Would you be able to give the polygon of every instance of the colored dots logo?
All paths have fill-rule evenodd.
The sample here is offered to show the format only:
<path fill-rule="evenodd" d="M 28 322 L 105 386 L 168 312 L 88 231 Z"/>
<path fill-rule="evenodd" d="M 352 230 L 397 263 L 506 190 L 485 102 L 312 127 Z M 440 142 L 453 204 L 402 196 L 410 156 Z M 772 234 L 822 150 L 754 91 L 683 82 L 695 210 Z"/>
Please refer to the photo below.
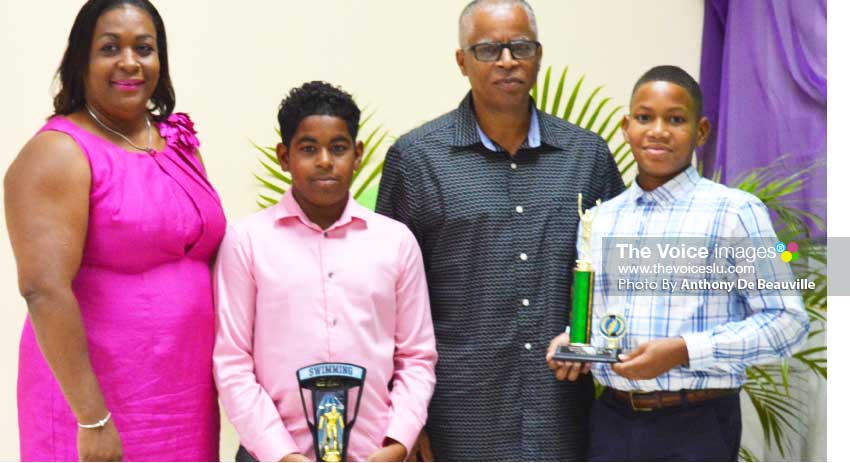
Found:
<path fill-rule="evenodd" d="M 794 242 L 790 242 L 786 245 L 785 243 L 780 241 L 775 244 L 775 250 L 780 253 L 780 257 L 783 262 L 792 262 L 798 258 L 798 245 Z"/>

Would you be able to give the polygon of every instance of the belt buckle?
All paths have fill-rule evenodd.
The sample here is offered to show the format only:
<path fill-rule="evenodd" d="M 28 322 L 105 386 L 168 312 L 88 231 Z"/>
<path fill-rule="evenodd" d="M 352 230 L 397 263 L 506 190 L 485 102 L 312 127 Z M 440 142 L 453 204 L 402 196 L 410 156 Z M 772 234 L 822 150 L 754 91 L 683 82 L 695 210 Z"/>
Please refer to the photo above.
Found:
<path fill-rule="evenodd" d="M 642 408 L 635 405 L 634 399 L 634 395 L 636 394 L 645 393 L 642 391 L 628 390 L 629 398 L 629 402 L 631 407 L 633 411 L 640 412 L 649 412 L 654 410 L 651 408 Z"/>

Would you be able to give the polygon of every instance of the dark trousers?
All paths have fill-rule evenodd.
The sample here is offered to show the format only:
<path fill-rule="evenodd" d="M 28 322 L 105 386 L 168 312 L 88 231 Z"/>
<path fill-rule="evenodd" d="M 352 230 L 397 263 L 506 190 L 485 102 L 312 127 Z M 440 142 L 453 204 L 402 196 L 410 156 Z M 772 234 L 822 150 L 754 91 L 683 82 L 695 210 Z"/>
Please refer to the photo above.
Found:
<path fill-rule="evenodd" d="M 236 462 L 258 462 L 258 460 L 252 455 L 241 445 L 240 445 L 236 454 L 235 459 Z"/>
<path fill-rule="evenodd" d="M 737 461 L 742 427 L 739 395 L 731 395 L 701 402 L 647 412 L 633 411 L 630 405 L 617 401 L 607 389 L 602 397 L 594 402 L 591 412 L 590 439 L 588 461 Z"/>

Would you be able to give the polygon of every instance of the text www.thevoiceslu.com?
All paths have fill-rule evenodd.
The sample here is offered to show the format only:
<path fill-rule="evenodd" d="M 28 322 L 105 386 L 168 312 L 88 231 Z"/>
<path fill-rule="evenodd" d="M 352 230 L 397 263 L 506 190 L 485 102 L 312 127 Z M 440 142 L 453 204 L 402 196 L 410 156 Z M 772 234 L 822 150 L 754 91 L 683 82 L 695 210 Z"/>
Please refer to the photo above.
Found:
<path fill-rule="evenodd" d="M 715 263 L 711 264 L 693 264 L 675 265 L 671 264 L 655 263 L 656 264 L 632 265 L 618 265 L 618 272 L 623 275 L 635 274 L 644 275 L 654 274 L 659 275 L 694 275 L 717 274 L 742 275 L 755 273 L 755 266 L 751 265 L 724 265 Z"/>

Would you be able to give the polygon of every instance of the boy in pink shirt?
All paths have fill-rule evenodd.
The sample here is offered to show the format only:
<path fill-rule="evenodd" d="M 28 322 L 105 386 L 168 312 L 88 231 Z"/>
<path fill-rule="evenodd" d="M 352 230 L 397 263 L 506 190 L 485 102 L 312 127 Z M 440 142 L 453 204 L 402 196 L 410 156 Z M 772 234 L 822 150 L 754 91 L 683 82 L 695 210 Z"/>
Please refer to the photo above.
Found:
<path fill-rule="evenodd" d="M 323 82 L 311 82 L 291 91 L 281 104 L 278 116 L 282 139 L 276 150 L 281 167 L 292 175 L 292 185 L 278 204 L 230 225 L 221 246 L 215 270 L 217 329 L 213 370 L 223 406 L 248 453 L 263 461 L 302 461 L 316 458 L 312 437 L 302 408 L 296 371 L 305 366 L 326 362 L 349 363 L 367 368 L 358 417 L 351 431 L 346 458 L 354 460 L 401 461 L 407 456 L 424 424 L 435 381 L 434 367 L 437 357 L 422 257 L 416 239 L 403 224 L 372 212 L 356 203 L 348 192 L 353 173 L 361 161 L 363 145 L 356 140 L 360 111 L 348 94 Z"/>

